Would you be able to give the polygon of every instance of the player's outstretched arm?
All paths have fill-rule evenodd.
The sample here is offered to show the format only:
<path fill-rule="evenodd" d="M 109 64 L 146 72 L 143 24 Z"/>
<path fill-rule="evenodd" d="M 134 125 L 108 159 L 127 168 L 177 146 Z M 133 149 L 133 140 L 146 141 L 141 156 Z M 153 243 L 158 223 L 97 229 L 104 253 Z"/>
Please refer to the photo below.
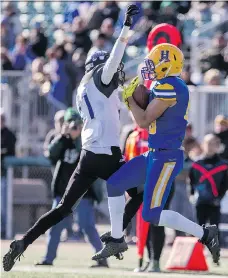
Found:
<path fill-rule="evenodd" d="M 128 33 L 132 24 L 132 20 L 133 16 L 139 13 L 139 8 L 135 5 L 131 4 L 133 5 L 129 5 L 125 14 L 125 18 L 124 25 L 120 34 L 112 50 L 109 58 L 106 62 L 104 66 L 101 78 L 102 83 L 106 85 L 110 84 L 111 81 L 115 73 L 116 73 L 120 63 L 123 57 L 124 53 L 128 40 Z"/>

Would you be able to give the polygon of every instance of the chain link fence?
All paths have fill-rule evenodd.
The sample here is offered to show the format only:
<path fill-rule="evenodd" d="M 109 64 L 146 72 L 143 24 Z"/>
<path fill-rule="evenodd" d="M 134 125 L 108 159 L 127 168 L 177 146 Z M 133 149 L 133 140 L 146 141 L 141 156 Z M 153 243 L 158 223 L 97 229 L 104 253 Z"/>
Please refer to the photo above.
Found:
<path fill-rule="evenodd" d="M 1 92 L 1 104 L 4 109 L 8 126 L 16 133 L 17 139 L 17 152 L 20 156 L 27 155 L 37 155 L 42 153 L 43 140 L 44 140 L 46 134 L 53 125 L 53 121 L 54 111 L 52 103 L 48 102 L 47 97 L 39 95 L 40 89 L 32 80 L 31 73 L 28 69 L 27 71 L 2 71 Z"/>
<path fill-rule="evenodd" d="M 6 210 L 6 234 L 7 238 L 12 238 L 13 235 L 17 233 L 23 233 L 34 224 L 37 219 L 44 213 L 51 208 L 52 199 L 51 192 L 52 168 L 49 161 L 43 157 L 27 157 L 23 158 L 7 157 L 4 162 L 4 163 L 7 168 L 7 178 Z"/>

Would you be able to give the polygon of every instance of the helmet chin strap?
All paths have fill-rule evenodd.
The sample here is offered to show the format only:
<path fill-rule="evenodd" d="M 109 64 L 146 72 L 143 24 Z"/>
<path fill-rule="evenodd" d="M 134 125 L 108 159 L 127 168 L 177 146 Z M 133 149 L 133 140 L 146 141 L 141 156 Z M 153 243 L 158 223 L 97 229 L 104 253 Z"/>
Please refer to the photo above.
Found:
<path fill-rule="evenodd" d="M 170 65 L 166 72 L 165 76 L 166 78 L 171 69 L 172 65 Z M 161 64 L 165 62 L 164 60 L 162 61 L 155 66 L 155 68 L 156 68 L 161 65 Z"/>
<path fill-rule="evenodd" d="M 170 66 L 166 72 L 165 76 L 166 78 L 169 73 L 171 69 L 172 65 L 170 65 Z"/>
<path fill-rule="evenodd" d="M 161 65 L 161 64 L 165 62 L 163 59 L 162 61 L 158 63 L 155 67 L 156 68 Z"/>

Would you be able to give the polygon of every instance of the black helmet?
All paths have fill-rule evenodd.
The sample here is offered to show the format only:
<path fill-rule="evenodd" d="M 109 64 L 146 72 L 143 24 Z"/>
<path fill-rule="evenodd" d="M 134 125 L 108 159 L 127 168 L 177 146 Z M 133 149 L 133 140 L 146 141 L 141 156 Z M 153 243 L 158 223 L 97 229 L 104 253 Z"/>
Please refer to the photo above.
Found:
<path fill-rule="evenodd" d="M 86 73 L 87 73 L 93 69 L 95 67 L 100 64 L 102 64 L 106 62 L 110 56 L 108 52 L 104 51 L 97 51 L 94 53 L 86 59 L 85 66 Z M 125 81 L 125 77 L 124 66 L 123 62 L 121 62 L 117 70 L 118 76 L 118 80 L 119 84 L 123 86 L 123 85 Z"/>
<path fill-rule="evenodd" d="M 88 57 L 87 58 L 85 64 L 85 69 L 87 73 L 92 70 L 92 69 L 98 65 L 106 62 L 109 57 L 109 53 L 105 51 L 97 51 Z"/>

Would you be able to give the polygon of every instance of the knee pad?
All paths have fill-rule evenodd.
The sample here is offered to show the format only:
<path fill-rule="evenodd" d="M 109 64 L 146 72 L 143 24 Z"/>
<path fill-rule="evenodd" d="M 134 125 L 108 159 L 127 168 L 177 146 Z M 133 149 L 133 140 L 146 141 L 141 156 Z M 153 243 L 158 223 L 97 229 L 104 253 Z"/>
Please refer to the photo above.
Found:
<path fill-rule="evenodd" d="M 56 208 L 56 209 L 61 215 L 65 217 L 72 213 L 72 209 L 68 206 L 67 206 L 63 203 L 59 203 L 57 207 Z"/>
<path fill-rule="evenodd" d="M 159 206 L 158 208 L 146 209 L 144 206 L 142 212 L 142 217 L 144 220 L 145 221 L 155 225 L 158 225 L 160 219 L 160 215 L 162 210 Z"/>

